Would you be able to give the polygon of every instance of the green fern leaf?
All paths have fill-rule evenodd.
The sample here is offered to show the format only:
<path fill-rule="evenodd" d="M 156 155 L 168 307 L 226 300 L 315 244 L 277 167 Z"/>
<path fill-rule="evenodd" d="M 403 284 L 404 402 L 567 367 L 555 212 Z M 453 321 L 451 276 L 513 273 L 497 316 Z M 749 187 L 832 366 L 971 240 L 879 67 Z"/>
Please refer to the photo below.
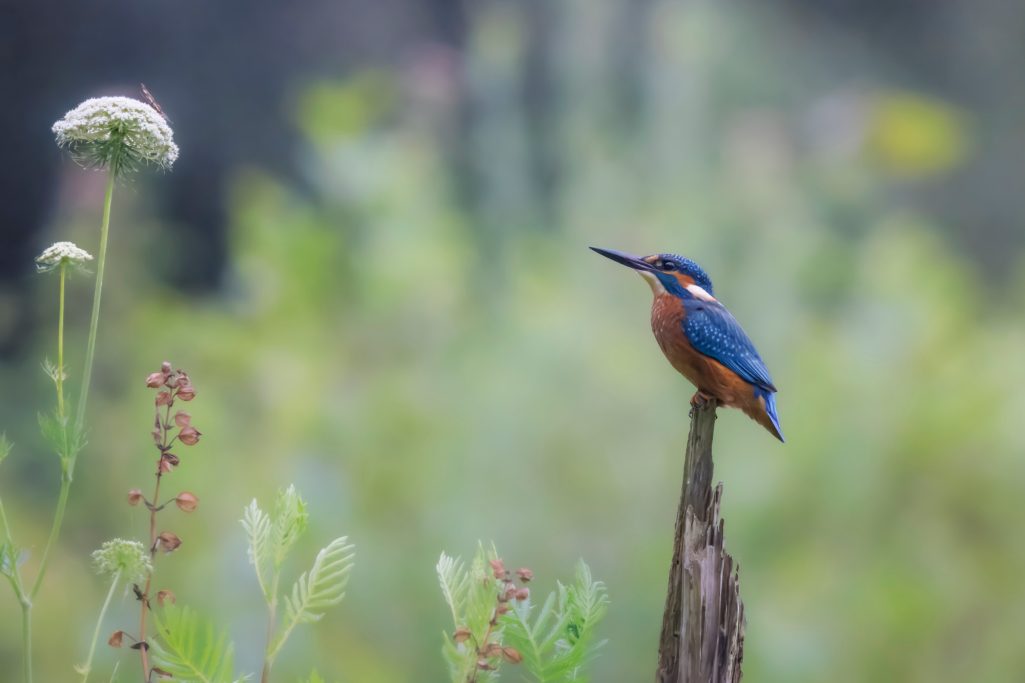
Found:
<path fill-rule="evenodd" d="M 239 679 L 234 676 L 233 660 L 234 648 L 225 632 L 216 630 L 211 622 L 201 618 L 192 609 L 168 604 L 162 610 L 160 615 L 153 611 L 158 637 L 150 639 L 149 644 L 154 664 L 171 674 L 173 680 L 182 683 L 234 683 Z"/>
<path fill-rule="evenodd" d="M 264 575 L 271 558 L 271 521 L 268 515 L 260 509 L 255 497 L 244 510 L 243 517 L 240 522 L 246 532 L 248 543 L 248 557 L 254 568 L 260 587 L 265 599 L 269 602 L 272 597 L 268 592 L 268 587 Z"/>
<path fill-rule="evenodd" d="M 340 537 L 329 544 L 319 552 L 310 571 L 301 575 L 294 585 L 291 595 L 285 597 L 286 609 L 285 622 L 312 623 L 322 618 L 326 609 L 339 603 L 344 597 L 344 590 L 348 580 L 348 576 L 353 566 L 354 546 L 347 544 L 347 537 Z"/>

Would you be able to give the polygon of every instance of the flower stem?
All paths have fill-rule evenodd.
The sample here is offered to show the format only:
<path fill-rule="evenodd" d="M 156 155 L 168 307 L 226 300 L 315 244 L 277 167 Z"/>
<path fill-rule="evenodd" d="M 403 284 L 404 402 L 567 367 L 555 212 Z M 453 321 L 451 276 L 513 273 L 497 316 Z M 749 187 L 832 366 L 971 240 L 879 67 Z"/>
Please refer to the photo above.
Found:
<path fill-rule="evenodd" d="M 89 333 L 81 387 L 75 424 L 75 436 L 80 436 L 84 426 L 86 406 L 90 387 L 92 370 L 95 351 L 106 256 L 111 208 L 115 177 L 114 170 L 109 170 L 108 175 L 101 228 L 100 242 Z"/>
<path fill-rule="evenodd" d="M 24 677 L 25 683 L 32 683 L 33 679 L 32 666 L 32 643 L 31 632 L 32 628 L 31 611 L 31 603 L 26 604 L 22 603 L 22 610 L 23 657 Z"/>
<path fill-rule="evenodd" d="M 53 523 L 48 540 L 43 552 L 37 574 L 29 595 L 31 599 L 35 598 L 41 587 L 47 569 L 50 552 L 59 535 L 63 520 L 72 480 L 68 468 L 62 465 L 62 475 L 59 495 Z"/>
<path fill-rule="evenodd" d="M 64 344 L 65 292 L 65 288 L 67 264 L 62 261 L 60 265 L 59 282 L 59 305 L 58 328 L 58 356 L 57 371 L 55 379 L 57 392 L 58 410 L 58 416 L 64 429 L 66 430 L 63 382 L 64 378 L 64 356 L 63 352 Z"/>
<path fill-rule="evenodd" d="M 82 683 L 87 683 L 96 646 L 104 618 L 120 578 L 121 573 L 119 569 L 114 575 L 110 588 L 100 611 L 94 631 L 87 659 L 85 665 L 81 668 L 82 678 Z"/>

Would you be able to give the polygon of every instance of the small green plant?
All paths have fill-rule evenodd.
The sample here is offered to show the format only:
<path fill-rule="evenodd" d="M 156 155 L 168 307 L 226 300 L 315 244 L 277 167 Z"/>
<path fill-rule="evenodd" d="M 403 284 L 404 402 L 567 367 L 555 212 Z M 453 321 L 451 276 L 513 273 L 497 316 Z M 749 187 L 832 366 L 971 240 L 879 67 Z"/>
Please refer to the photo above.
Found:
<path fill-rule="evenodd" d="M 549 595 L 537 615 L 533 613 L 528 585 L 535 577 L 529 568 L 508 571 L 493 545 L 489 549 L 481 545 L 468 568 L 460 559 L 442 554 L 436 569 L 444 598 L 450 609 L 456 630 L 446 635 L 443 650 L 453 683 L 473 683 L 498 680 L 502 664 L 516 664 L 523 680 L 550 683 L 587 680 L 584 667 L 603 643 L 594 640 L 594 630 L 606 610 L 608 602 L 604 584 L 593 580 L 586 564 L 579 562 L 575 581 L 569 585 L 557 584 L 557 590 Z"/>
<path fill-rule="evenodd" d="M 10 584 L 21 609 L 23 676 L 27 683 L 32 682 L 32 610 L 47 572 L 51 551 L 60 535 L 78 455 L 85 446 L 85 418 L 95 354 L 108 242 L 114 182 L 147 164 L 169 169 L 179 155 L 172 132 L 164 118 L 148 104 L 126 97 L 104 97 L 86 100 L 54 124 L 52 129 L 58 145 L 69 150 L 76 161 L 85 167 L 106 170 L 107 176 L 87 344 L 74 420 L 71 419 L 72 407 L 64 394 L 68 374 L 64 362 L 64 324 L 66 279 L 69 272 L 94 259 L 91 255 L 69 242 L 57 242 L 36 259 L 40 272 L 57 271 L 59 280 L 56 366 L 44 361 L 44 370 L 55 386 L 56 406 L 52 413 L 40 415 L 39 422 L 42 436 L 59 457 L 61 478 L 52 524 L 31 584 L 21 574 L 28 553 L 17 547 L 1 503 L 0 515 L 4 537 L 0 549 L 0 571 Z M 2 453 L 9 452 L 9 444 Z"/>
<path fill-rule="evenodd" d="M 246 531 L 249 543 L 248 553 L 268 610 L 267 635 L 261 681 L 267 683 L 275 660 L 294 629 L 301 624 L 319 621 L 328 608 L 341 602 L 353 564 L 354 548 L 344 536 L 335 539 L 319 551 L 310 569 L 299 577 L 284 598 L 284 614 L 278 624 L 279 593 L 283 565 L 292 547 L 308 526 L 308 514 L 305 502 L 292 485 L 279 493 L 272 514 L 262 511 L 255 499 L 245 509 L 241 523 Z"/>

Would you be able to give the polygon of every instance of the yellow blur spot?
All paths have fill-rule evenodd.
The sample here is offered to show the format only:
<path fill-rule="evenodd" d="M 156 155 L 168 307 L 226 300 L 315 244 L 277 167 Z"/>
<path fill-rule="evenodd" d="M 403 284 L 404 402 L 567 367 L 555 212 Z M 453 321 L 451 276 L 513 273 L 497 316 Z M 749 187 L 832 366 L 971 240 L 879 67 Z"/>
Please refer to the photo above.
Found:
<path fill-rule="evenodd" d="M 911 179 L 938 174 L 947 171 L 961 163 L 969 152 L 970 142 L 966 117 L 959 109 L 941 100 L 915 93 L 898 91 L 880 94 L 874 104 L 869 124 L 867 147 L 871 160 L 894 176 Z"/>

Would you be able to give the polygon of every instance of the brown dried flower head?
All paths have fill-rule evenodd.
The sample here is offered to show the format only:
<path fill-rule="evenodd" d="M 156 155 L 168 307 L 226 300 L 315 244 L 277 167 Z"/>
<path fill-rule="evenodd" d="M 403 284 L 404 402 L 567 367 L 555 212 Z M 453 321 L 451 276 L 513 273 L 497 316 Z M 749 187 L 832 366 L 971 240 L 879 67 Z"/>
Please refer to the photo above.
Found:
<path fill-rule="evenodd" d="M 128 493 L 127 499 L 130 505 L 135 506 L 144 501 L 144 497 L 142 491 L 136 488 L 132 488 Z"/>
<path fill-rule="evenodd" d="M 508 662 L 515 664 L 522 662 L 523 657 L 519 651 L 512 647 L 504 647 L 502 650 L 502 657 Z"/>
<path fill-rule="evenodd" d="M 191 417 L 190 413 L 183 411 L 179 411 L 175 413 L 174 418 L 175 425 L 180 428 L 184 428 L 190 426 Z"/>
<path fill-rule="evenodd" d="M 190 425 L 181 429 L 178 436 L 179 440 L 185 445 L 190 446 L 195 445 L 199 440 L 202 433 Z"/>
<path fill-rule="evenodd" d="M 121 630 L 116 630 L 110 637 L 107 642 L 109 646 L 116 648 L 122 647 L 124 637 L 125 633 Z"/>
<path fill-rule="evenodd" d="M 157 537 L 157 544 L 161 550 L 166 553 L 174 552 L 182 543 L 181 539 L 173 532 L 163 531 Z"/>
<path fill-rule="evenodd" d="M 175 502 L 179 509 L 187 513 L 195 511 L 197 509 L 199 501 L 195 495 L 189 492 L 182 492 L 175 498 Z"/>
<path fill-rule="evenodd" d="M 165 589 L 158 591 L 157 596 L 157 600 L 160 605 L 164 605 L 166 601 L 172 604 L 176 603 L 176 597 L 174 593 L 170 590 Z"/>
<path fill-rule="evenodd" d="M 506 570 L 503 561 L 499 558 L 488 561 L 491 567 L 495 578 L 500 580 L 505 578 L 506 574 Z"/>
<path fill-rule="evenodd" d="M 532 580 L 535 577 L 531 569 L 525 567 L 516 570 L 516 574 L 522 583 L 526 583 Z"/>
<path fill-rule="evenodd" d="M 453 637 L 454 642 L 461 643 L 467 641 L 472 635 L 469 629 L 464 627 L 460 627 L 454 632 Z"/>
<path fill-rule="evenodd" d="M 146 380 L 146 386 L 149 388 L 158 388 L 165 385 L 167 378 L 163 373 L 159 372 L 149 374 Z"/>
<path fill-rule="evenodd" d="M 177 391 L 177 397 L 184 401 L 191 401 L 195 396 L 195 389 L 189 382 L 183 385 L 179 382 L 180 385 Z"/>

